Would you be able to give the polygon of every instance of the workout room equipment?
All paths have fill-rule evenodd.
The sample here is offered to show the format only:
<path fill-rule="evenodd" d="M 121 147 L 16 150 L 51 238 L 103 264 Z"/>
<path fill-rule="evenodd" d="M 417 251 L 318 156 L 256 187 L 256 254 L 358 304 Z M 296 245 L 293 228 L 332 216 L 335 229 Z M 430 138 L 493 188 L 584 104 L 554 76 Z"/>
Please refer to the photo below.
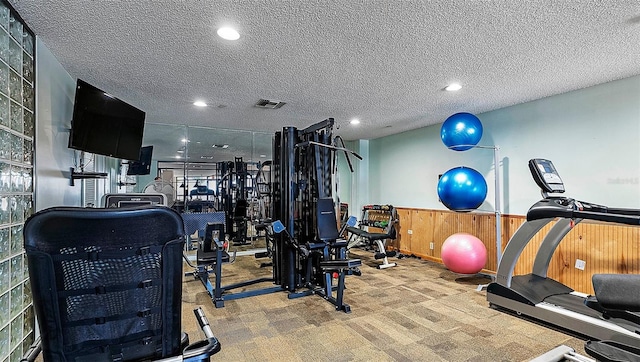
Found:
<path fill-rule="evenodd" d="M 587 357 L 577 353 L 574 349 L 565 345 L 561 345 L 529 361 L 530 362 L 559 362 L 563 361 L 584 362 L 596 362 L 596 360 Z"/>
<path fill-rule="evenodd" d="M 184 274 L 193 277 L 201 281 L 212 300 L 216 308 L 224 307 L 225 300 L 234 300 L 254 296 L 267 294 L 283 290 L 278 286 L 274 286 L 234 293 L 228 293 L 228 291 L 235 289 L 266 282 L 274 282 L 274 278 L 260 278 L 225 286 L 222 285 L 222 265 L 226 263 L 233 263 L 237 255 L 235 250 L 231 256 L 229 253 L 229 241 L 225 239 L 225 224 L 221 223 L 208 223 L 206 227 L 204 240 L 199 243 L 197 250 L 196 261 L 196 265 L 193 264 L 185 254 L 184 258 L 188 265 L 195 270 Z M 212 285 L 210 278 L 211 273 L 214 275 L 214 281 Z"/>
<path fill-rule="evenodd" d="M 199 307 L 194 311 L 199 324 L 207 339 L 189 345 L 188 335 L 181 333 L 182 253 L 184 242 L 183 221 L 178 213 L 166 207 L 143 206 L 132 208 L 106 208 L 55 207 L 38 212 L 26 221 L 24 229 L 24 240 L 35 309 L 40 328 L 42 353 L 45 361 L 117 361 L 165 359 L 187 361 L 209 361 L 209 357 L 220 350 L 220 345 L 211 332 L 208 321 Z M 39 349 L 35 344 L 30 355 L 35 358 Z"/>
<path fill-rule="evenodd" d="M 218 162 L 217 166 L 218 178 L 217 186 L 218 192 L 218 209 L 225 212 L 225 229 L 234 245 L 243 245 L 250 244 L 247 235 L 248 221 L 249 219 L 247 215 L 248 199 L 247 184 L 251 179 L 247 169 L 247 165 L 241 157 L 236 157 L 234 161 L 230 161 Z"/>
<path fill-rule="evenodd" d="M 527 212 L 526 221 L 515 233 L 505 248 L 497 273 L 495 282 L 488 285 L 487 299 L 492 307 L 500 308 L 530 317 L 572 333 L 593 339 L 585 349 L 606 355 L 611 350 L 627 352 L 626 361 L 639 356 L 632 351 L 632 346 L 640 346 L 640 300 L 636 297 L 640 286 L 640 275 L 622 274 L 594 274 L 592 280 L 596 296 L 590 296 L 577 292 L 547 276 L 550 260 L 559 244 L 575 225 L 583 221 L 591 221 L 638 226 L 640 222 L 640 209 L 618 209 L 576 200 L 570 198 L 550 195 L 565 192 L 564 185 L 552 162 L 544 159 L 533 159 L 528 162 L 531 174 L 542 191 L 543 199 L 534 204 Z M 516 263 L 526 246 L 543 227 L 556 221 L 544 237 L 536 255 L 531 274 L 513 276 Z"/>
<path fill-rule="evenodd" d="M 343 148 L 334 146 L 332 137 L 333 119 L 329 119 L 301 130 L 289 126 L 275 134 L 272 166 L 274 189 L 281 190 L 273 194 L 272 213 L 276 221 L 262 224 L 259 228 L 265 231 L 268 242 L 268 252 L 272 259 L 272 277 L 255 279 L 228 286 L 222 286 L 222 265 L 230 259 L 224 248 L 224 243 L 220 240 L 227 224 L 208 224 L 205 234 L 206 241 L 199 246 L 196 269 L 192 274 L 204 284 L 216 307 L 223 307 L 225 301 L 281 291 L 287 291 L 289 299 L 312 295 L 318 295 L 333 304 L 338 311 L 350 312 L 350 306 L 343 302 L 346 275 L 354 275 L 361 263 L 360 259 L 348 259 L 346 253 L 347 241 L 341 238 L 337 225 L 336 206 L 331 195 L 332 183 L 330 170 L 335 159 L 331 152 L 343 151 L 347 154 L 353 152 Z M 230 289 L 268 282 L 276 285 L 258 289 L 252 289 L 237 293 L 229 293 Z M 208 278 L 211 271 L 216 275 L 213 286 Z"/>
<path fill-rule="evenodd" d="M 396 263 L 390 263 L 388 258 L 397 256 L 397 252 L 386 248 L 388 240 L 395 240 L 397 235 L 395 226 L 398 221 L 397 213 L 395 209 L 392 205 L 365 205 L 362 210 L 362 216 L 358 227 L 349 226 L 345 229 L 349 233 L 348 244 L 348 249 L 355 247 L 364 247 L 365 250 L 374 250 L 375 253 L 374 258 L 383 262 L 376 267 L 379 269 L 384 269 L 396 266 Z M 381 229 L 383 232 L 373 232 L 375 229 Z"/>
<path fill-rule="evenodd" d="M 274 242 L 273 268 L 275 282 L 288 292 L 289 299 L 315 294 L 332 303 L 338 311 L 350 312 L 350 306 L 343 302 L 346 275 L 352 274 L 361 264 L 360 259 L 348 259 L 346 255 L 347 241 L 341 238 L 337 225 L 337 208 L 332 195 L 333 184 L 332 173 L 335 152 L 343 152 L 349 161 L 349 155 L 360 156 L 345 148 L 336 146 L 333 136 L 334 119 L 330 118 L 301 130 L 294 127 L 286 127 L 281 131 L 276 132 L 274 140 L 272 171 L 274 184 L 272 190 L 280 190 L 273 193 L 273 219 L 278 221 L 283 225 L 282 230 L 274 228 L 277 233 Z"/>
<path fill-rule="evenodd" d="M 106 194 L 102 197 L 101 202 L 102 206 L 106 208 L 114 208 L 131 207 L 148 205 L 149 206 L 167 206 L 167 198 L 165 194 L 159 193 L 109 193 L 111 194 Z"/>
<path fill-rule="evenodd" d="M 530 362 L 558 362 L 562 361 L 583 362 L 636 362 L 640 361 L 640 348 L 620 344 L 615 342 L 607 341 L 597 342 L 587 341 L 584 348 L 587 353 L 596 359 L 587 357 L 578 353 L 572 348 L 565 345 L 561 345 L 529 361 Z"/>

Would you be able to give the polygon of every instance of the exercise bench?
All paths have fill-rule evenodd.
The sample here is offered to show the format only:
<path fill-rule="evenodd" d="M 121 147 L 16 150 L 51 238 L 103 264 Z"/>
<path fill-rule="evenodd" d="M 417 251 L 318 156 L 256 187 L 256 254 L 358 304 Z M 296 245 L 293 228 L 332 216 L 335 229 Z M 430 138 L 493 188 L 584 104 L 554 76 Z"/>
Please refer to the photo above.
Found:
<path fill-rule="evenodd" d="M 397 251 L 386 250 L 386 244 L 387 240 L 395 240 L 397 235 L 395 226 L 398 222 L 396 210 L 392 205 L 365 205 L 363 208 L 361 221 L 358 227 L 349 226 L 346 229 L 349 234 L 347 249 L 363 245 L 367 248 L 377 249 L 374 256 L 376 260 L 382 260 L 382 263 L 377 266 L 378 269 L 384 269 L 396 266 L 396 263 L 390 263 L 388 258 L 397 256 Z M 371 228 L 375 228 L 382 229 L 382 232 L 370 232 Z"/>

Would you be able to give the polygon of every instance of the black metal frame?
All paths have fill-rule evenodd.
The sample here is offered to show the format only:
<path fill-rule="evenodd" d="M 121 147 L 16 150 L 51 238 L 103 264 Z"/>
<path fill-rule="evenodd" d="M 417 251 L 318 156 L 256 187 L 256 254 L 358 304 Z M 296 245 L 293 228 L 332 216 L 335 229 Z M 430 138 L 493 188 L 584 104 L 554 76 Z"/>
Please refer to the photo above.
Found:
<path fill-rule="evenodd" d="M 246 180 L 248 175 L 247 166 L 242 157 L 236 157 L 234 161 L 217 162 L 218 178 L 217 189 L 219 210 L 224 211 L 226 215 L 225 227 L 234 245 L 244 245 L 249 243 L 247 240 L 247 224 L 246 205 L 241 211 L 238 206 L 240 199 L 246 203 L 248 199 L 246 188 Z"/>
<path fill-rule="evenodd" d="M 333 144 L 332 132 L 335 120 L 330 118 L 301 130 L 294 127 L 286 127 L 280 132 L 276 132 L 274 140 L 272 174 L 274 178 L 273 191 L 273 218 L 282 221 L 286 232 L 276 235 L 274 245 L 274 281 L 288 291 L 290 299 L 315 294 L 334 304 L 337 309 L 349 313 L 351 308 L 343 302 L 345 283 L 345 276 L 362 264 L 359 259 L 346 259 L 346 241 L 340 238 L 337 228 L 335 206 L 332 199 L 332 171 L 335 160 L 332 153 L 338 150 L 348 151 Z M 334 220 L 332 224 L 320 226 L 322 218 Z M 331 211 L 319 204 L 328 200 L 331 204 Z M 321 235 L 328 233 L 334 236 L 326 238 Z"/>

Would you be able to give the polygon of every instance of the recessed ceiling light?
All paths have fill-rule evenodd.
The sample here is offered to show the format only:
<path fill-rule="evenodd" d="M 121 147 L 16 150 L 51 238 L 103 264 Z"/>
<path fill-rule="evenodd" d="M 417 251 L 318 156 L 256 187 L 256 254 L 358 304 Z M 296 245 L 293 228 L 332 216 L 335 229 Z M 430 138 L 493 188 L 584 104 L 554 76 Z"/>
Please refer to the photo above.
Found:
<path fill-rule="evenodd" d="M 226 149 L 230 146 L 228 144 L 224 144 L 222 147 L 224 149 Z"/>
<path fill-rule="evenodd" d="M 461 89 L 463 87 L 459 84 L 457 83 L 453 83 L 444 88 L 447 91 L 457 91 Z"/>
<path fill-rule="evenodd" d="M 260 158 L 266 158 L 266 155 L 264 154 L 259 155 Z"/>
<path fill-rule="evenodd" d="M 193 104 L 194 106 L 199 107 L 207 107 L 207 104 L 205 102 L 201 101 L 195 101 Z"/>
<path fill-rule="evenodd" d="M 236 30 L 229 27 L 222 27 L 217 30 L 217 34 L 222 38 L 228 40 L 235 40 L 239 39 L 240 35 L 239 34 Z"/>
<path fill-rule="evenodd" d="M 184 144 L 185 143 L 191 142 L 187 139 L 185 138 L 181 140 Z"/>
<path fill-rule="evenodd" d="M 350 124 L 355 125 L 360 124 L 360 121 L 357 119 L 352 119 L 350 122 Z"/>

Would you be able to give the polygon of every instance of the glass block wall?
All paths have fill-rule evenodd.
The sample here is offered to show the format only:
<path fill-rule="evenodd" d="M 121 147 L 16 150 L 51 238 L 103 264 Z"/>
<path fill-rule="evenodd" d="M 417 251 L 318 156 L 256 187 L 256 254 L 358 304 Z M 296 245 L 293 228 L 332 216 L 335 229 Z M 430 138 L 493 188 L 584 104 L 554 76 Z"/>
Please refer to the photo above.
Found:
<path fill-rule="evenodd" d="M 5 0 L 0 0 L 0 361 L 18 361 L 34 340 L 34 315 L 22 235 L 24 221 L 33 211 L 33 168 L 35 113 L 35 39 L 33 34 L 23 23 L 20 18 Z"/>

